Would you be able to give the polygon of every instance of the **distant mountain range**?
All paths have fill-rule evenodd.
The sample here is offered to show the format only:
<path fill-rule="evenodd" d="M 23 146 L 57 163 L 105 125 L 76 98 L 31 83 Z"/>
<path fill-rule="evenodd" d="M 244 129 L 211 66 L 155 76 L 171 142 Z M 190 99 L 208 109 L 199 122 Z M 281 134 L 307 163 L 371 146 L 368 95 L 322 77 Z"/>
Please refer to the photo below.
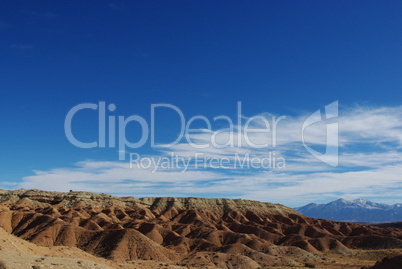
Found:
<path fill-rule="evenodd" d="M 324 204 L 319 204 L 311 203 L 301 207 L 295 208 L 294 209 L 308 217 L 339 221 L 363 223 L 385 223 L 402 221 L 402 204 L 387 205 L 387 204 L 378 203 L 362 199 L 351 200 L 340 199 Z"/>

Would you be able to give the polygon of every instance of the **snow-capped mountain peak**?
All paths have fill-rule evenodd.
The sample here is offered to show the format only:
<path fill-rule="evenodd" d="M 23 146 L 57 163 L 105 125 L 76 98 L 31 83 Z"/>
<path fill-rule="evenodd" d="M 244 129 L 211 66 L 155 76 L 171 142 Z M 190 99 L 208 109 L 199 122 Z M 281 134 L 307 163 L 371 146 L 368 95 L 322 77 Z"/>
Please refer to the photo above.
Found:
<path fill-rule="evenodd" d="M 402 204 L 389 205 L 375 202 L 363 199 L 348 200 L 344 199 L 340 199 L 324 204 L 316 204 L 312 203 L 302 207 L 296 208 L 295 209 L 309 217 L 322 218 L 332 220 L 355 222 L 369 222 L 373 223 L 402 221 Z"/>

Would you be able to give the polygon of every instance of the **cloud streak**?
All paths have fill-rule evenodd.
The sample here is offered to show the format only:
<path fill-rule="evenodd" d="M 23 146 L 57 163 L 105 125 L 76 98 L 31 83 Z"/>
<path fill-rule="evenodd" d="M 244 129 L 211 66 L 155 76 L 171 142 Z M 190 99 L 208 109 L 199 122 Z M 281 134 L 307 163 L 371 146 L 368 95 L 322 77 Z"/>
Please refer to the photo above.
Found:
<path fill-rule="evenodd" d="M 76 163 L 74 168 L 56 168 L 45 171 L 34 171 L 34 175 L 24 177 L 19 186 L 25 188 L 65 191 L 70 189 L 103 192 L 119 195 L 150 196 L 190 196 L 244 198 L 264 201 L 277 202 L 293 206 L 315 201 L 323 202 L 336 198 L 342 197 L 350 199 L 364 197 L 384 201 L 391 196 L 399 198 L 402 187 L 402 107 L 367 107 L 358 106 L 342 110 L 338 118 L 340 147 L 338 168 L 329 166 L 310 155 L 303 147 L 300 132 L 302 124 L 308 115 L 286 116 L 287 120 L 278 124 L 276 146 L 269 149 L 286 159 L 286 169 L 254 169 L 249 167 L 244 169 L 233 169 L 215 168 L 211 166 L 199 167 L 193 162 L 185 173 L 176 167 L 170 167 L 153 172 L 152 168 L 131 168 L 128 162 L 115 162 L 87 161 Z M 233 147 L 219 148 L 210 146 L 202 149 L 193 148 L 189 143 L 182 142 L 172 147 L 163 149 L 148 156 L 153 158 L 164 157 L 174 154 L 189 158 L 198 153 L 211 158 L 228 158 L 230 163 L 234 162 L 234 154 L 250 154 L 250 156 L 262 158 L 267 156 L 267 150 L 254 148 L 245 144 L 241 147 Z M 305 131 L 312 146 L 322 147 L 325 135 L 325 124 L 318 124 Z M 213 131 L 201 130 L 191 136 L 192 141 L 199 144 L 209 143 Z M 266 136 L 256 133 L 250 138 L 257 143 L 267 142 Z M 226 141 L 231 135 L 227 132 L 221 132 L 219 140 Z M 272 114 L 267 113 L 259 115 L 268 119 L 272 118 Z M 258 129 L 260 123 L 255 121 L 253 127 Z M 235 135 L 235 142 L 239 138 Z"/>

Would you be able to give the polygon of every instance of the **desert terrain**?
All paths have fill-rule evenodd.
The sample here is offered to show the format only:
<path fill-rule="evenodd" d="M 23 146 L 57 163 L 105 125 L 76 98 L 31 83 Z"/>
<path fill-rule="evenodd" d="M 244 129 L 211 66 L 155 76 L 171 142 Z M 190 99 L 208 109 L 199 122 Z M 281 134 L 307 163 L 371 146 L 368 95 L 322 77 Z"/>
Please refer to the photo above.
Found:
<path fill-rule="evenodd" d="M 0 190 L 0 267 L 7 268 L 306 268 L 368 268 L 383 260 L 383 265 L 377 264 L 374 268 L 392 268 L 392 264 L 399 264 L 402 253 L 402 229 L 390 225 L 384 226 L 373 226 L 308 218 L 294 210 L 283 205 L 236 199 L 172 198 L 153 198 L 115 197 L 111 195 L 72 191 L 67 193 L 20 189 L 12 191 Z"/>

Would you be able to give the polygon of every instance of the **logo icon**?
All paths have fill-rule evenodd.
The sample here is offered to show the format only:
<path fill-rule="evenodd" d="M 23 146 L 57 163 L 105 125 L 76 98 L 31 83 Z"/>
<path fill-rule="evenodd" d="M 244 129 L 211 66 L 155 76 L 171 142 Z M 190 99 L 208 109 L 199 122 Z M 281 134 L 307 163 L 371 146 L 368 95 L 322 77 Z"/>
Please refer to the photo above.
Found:
<path fill-rule="evenodd" d="M 312 148 L 306 144 L 305 139 L 305 129 L 313 124 L 331 120 L 338 117 L 338 101 L 336 101 L 326 106 L 325 107 L 325 113 L 322 114 L 320 110 L 316 111 L 307 118 L 304 122 L 302 128 L 302 141 L 304 146 L 310 154 L 319 160 L 333 167 L 337 167 L 339 158 L 338 153 L 339 140 L 338 136 L 339 122 L 334 122 L 326 123 L 326 141 L 325 145 L 326 149 L 324 154 Z"/>

